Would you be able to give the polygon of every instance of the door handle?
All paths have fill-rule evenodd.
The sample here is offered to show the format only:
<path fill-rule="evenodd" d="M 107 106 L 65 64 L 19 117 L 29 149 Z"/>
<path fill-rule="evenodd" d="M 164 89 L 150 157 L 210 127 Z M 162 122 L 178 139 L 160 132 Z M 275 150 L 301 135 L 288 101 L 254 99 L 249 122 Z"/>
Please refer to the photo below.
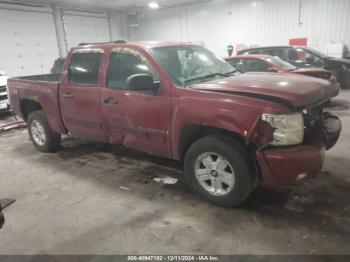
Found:
<path fill-rule="evenodd" d="M 72 94 L 67 92 L 68 93 L 63 93 L 62 97 L 68 99 L 70 99 L 74 97 Z"/>
<path fill-rule="evenodd" d="M 106 98 L 102 100 L 104 104 L 113 105 L 117 105 L 119 102 L 115 100 L 116 99 L 109 97 L 111 98 Z"/>

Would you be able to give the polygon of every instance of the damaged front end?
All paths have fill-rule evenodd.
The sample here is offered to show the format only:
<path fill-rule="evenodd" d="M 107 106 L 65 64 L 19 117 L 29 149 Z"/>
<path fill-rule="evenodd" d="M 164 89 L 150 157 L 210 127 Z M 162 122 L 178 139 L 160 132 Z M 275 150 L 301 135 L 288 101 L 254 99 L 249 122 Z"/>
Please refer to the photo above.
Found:
<path fill-rule="evenodd" d="M 342 127 L 341 122 L 338 117 L 328 112 L 324 112 L 324 104 L 322 105 L 306 108 L 302 110 L 303 126 L 303 135 L 300 143 L 296 144 L 291 143 L 297 141 L 301 138 L 300 130 L 298 130 L 297 121 L 292 122 L 286 125 L 290 131 L 295 133 L 289 141 L 290 145 L 279 145 L 276 141 L 283 132 L 279 130 L 263 117 L 262 122 L 265 122 L 265 129 L 271 135 L 267 136 L 265 130 L 265 140 L 268 136 L 270 140 L 256 151 L 257 162 L 261 172 L 262 178 L 262 183 L 268 185 L 291 185 L 303 182 L 314 178 L 320 173 L 324 160 L 325 151 L 331 149 L 337 142 L 340 136 Z M 269 127 L 266 127 L 266 123 L 269 123 Z"/>
<path fill-rule="evenodd" d="M 320 141 L 320 143 L 325 145 L 326 150 L 332 149 L 337 142 L 341 134 L 342 126 L 340 119 L 335 115 L 329 112 L 324 112 L 324 105 L 313 107 L 306 109 L 304 109 L 303 112 L 305 128 L 304 137 L 304 144 L 308 144 L 313 143 L 315 139 Z"/>

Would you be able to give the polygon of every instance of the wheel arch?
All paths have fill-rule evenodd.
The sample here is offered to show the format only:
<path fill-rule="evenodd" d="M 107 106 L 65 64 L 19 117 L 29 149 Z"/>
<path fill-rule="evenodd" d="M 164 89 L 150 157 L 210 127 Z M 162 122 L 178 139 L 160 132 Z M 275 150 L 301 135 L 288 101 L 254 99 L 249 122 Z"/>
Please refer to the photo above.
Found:
<path fill-rule="evenodd" d="M 32 99 L 22 99 L 20 102 L 20 109 L 22 116 L 23 120 L 27 122 L 28 118 L 28 117 L 31 113 L 36 111 L 43 110 L 41 103 Z"/>
<path fill-rule="evenodd" d="M 178 151 L 177 153 L 181 161 L 183 160 L 187 151 L 194 142 L 206 136 L 214 135 L 218 135 L 227 137 L 232 139 L 237 140 L 243 144 L 245 144 L 244 138 L 238 133 L 225 129 L 212 126 L 197 124 L 187 124 L 182 127 L 180 133 L 178 147 Z"/>

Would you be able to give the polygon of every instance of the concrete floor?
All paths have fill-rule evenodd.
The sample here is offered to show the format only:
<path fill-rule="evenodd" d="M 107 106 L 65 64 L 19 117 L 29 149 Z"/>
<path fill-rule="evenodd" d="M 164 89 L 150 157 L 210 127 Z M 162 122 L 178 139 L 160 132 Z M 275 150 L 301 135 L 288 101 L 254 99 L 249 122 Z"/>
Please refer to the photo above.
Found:
<path fill-rule="evenodd" d="M 336 99 L 336 105 L 332 110 L 337 112 L 344 124 L 344 130 L 340 141 L 335 148 L 327 153 L 325 166 L 321 176 L 311 183 L 291 188 L 259 188 L 242 207 L 234 209 L 224 209 L 206 203 L 190 192 L 184 184 L 180 165 L 175 162 L 122 148 L 114 148 L 94 143 L 65 138 L 62 150 L 56 154 L 43 154 L 37 151 L 29 140 L 26 130 L 16 130 L 0 134 L 0 197 L 16 198 L 17 202 L 5 210 L 6 223 L 0 234 L 0 254 L 204 254 L 350 254 L 350 99 L 350 92 L 344 92 Z M 178 184 L 163 186 L 152 178 L 168 176 L 179 178 Z M 0 124 L 10 121 L 10 117 L 3 117 Z"/>

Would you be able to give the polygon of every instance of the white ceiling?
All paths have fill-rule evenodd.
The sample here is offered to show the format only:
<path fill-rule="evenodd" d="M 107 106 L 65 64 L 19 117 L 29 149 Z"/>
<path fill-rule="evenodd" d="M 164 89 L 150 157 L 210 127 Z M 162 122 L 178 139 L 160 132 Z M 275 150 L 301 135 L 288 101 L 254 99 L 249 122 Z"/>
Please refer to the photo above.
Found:
<path fill-rule="evenodd" d="M 28 5 L 57 5 L 63 8 L 67 9 L 90 10 L 117 11 L 136 10 L 147 8 L 148 3 L 155 0 L 27 0 L 0 0 L 0 2 L 13 3 Z M 208 0 L 160 0 L 156 1 L 161 5 L 162 8 L 166 8 L 194 3 L 210 1 Z"/>

